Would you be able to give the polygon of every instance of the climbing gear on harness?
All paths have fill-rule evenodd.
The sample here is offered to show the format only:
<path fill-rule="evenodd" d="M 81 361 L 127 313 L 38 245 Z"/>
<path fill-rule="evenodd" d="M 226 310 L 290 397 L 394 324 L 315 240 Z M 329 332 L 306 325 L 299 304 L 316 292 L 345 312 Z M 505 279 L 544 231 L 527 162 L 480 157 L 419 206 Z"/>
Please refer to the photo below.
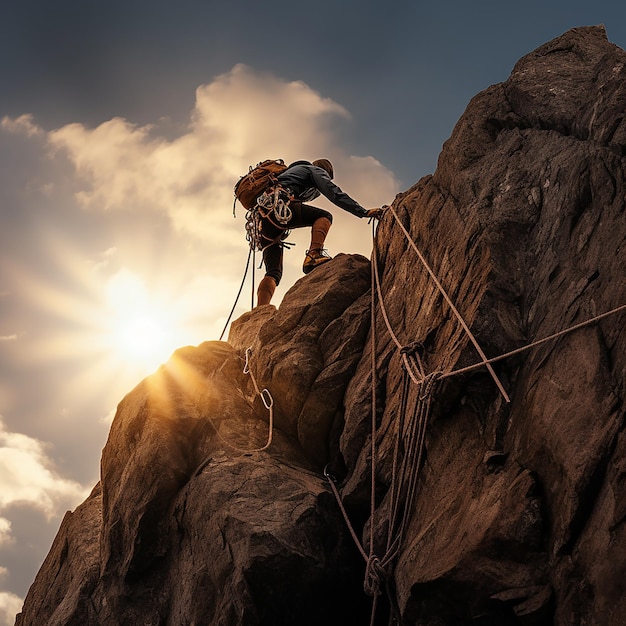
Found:
<path fill-rule="evenodd" d="M 251 249 L 263 250 L 274 243 L 281 242 L 288 236 L 290 231 L 285 225 L 291 220 L 292 214 L 289 204 L 292 199 L 291 194 L 279 184 L 274 185 L 260 194 L 253 207 L 246 212 L 246 237 Z M 263 221 L 268 222 L 281 232 L 278 236 L 269 237 L 263 233 Z"/>
<path fill-rule="evenodd" d="M 274 243 L 278 243 L 284 247 L 289 247 L 290 243 L 283 241 L 290 235 L 290 230 L 281 225 L 277 225 L 260 207 L 256 206 L 246 213 L 246 238 L 251 249 L 262 251 Z M 279 235 L 272 238 L 263 234 L 263 222 L 264 218 L 270 221 L 274 226 L 280 230 Z"/>
<path fill-rule="evenodd" d="M 292 216 L 292 212 L 289 206 L 291 198 L 290 194 L 280 185 L 278 184 L 264 192 L 258 197 L 254 208 L 260 208 L 264 210 L 264 217 L 270 217 L 272 214 L 274 218 L 282 227 L 290 221 Z"/>
<path fill-rule="evenodd" d="M 254 168 L 251 165 L 247 174 L 243 175 L 235 185 L 234 190 L 233 215 L 235 215 L 235 206 L 237 199 L 245 209 L 251 209 L 256 203 L 259 196 L 267 189 L 277 184 L 277 176 L 288 168 L 282 159 L 268 159 L 257 164 Z"/>
<path fill-rule="evenodd" d="M 320 248 L 316 249 L 311 249 L 307 250 L 303 266 L 303 272 L 307 274 L 320 265 L 324 264 L 332 259 L 325 249 Z"/>
<path fill-rule="evenodd" d="M 257 164 L 254 168 L 250 166 L 248 173 L 240 178 L 234 187 L 235 200 L 233 204 L 233 216 L 235 216 L 235 205 L 237 200 L 247 209 L 246 216 L 246 238 L 252 250 L 262 250 L 272 244 L 283 240 L 288 236 L 288 232 L 284 225 L 291 219 L 291 211 L 289 207 L 290 195 L 283 187 L 278 184 L 278 175 L 288 168 L 282 159 L 268 159 Z M 267 219 L 275 226 L 283 232 L 277 237 L 267 237 L 262 234 L 262 219 Z"/>

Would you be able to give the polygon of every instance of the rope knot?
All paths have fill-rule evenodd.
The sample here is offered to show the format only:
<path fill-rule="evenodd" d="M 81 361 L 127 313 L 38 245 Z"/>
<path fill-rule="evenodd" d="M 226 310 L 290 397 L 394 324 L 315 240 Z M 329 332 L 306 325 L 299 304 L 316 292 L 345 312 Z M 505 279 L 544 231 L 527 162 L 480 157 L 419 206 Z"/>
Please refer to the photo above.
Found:
<path fill-rule="evenodd" d="M 421 391 L 419 395 L 419 400 L 423 401 L 431 397 L 434 389 L 439 380 L 443 377 L 443 372 L 439 371 L 433 371 L 424 378 L 422 382 Z"/>
<path fill-rule="evenodd" d="M 416 355 L 421 356 L 424 351 L 424 347 L 422 342 L 417 342 L 417 341 L 406 345 L 401 348 L 400 353 L 408 356 L 412 356 Z"/>
<path fill-rule="evenodd" d="M 386 577 L 386 572 L 379 558 L 375 555 L 370 555 L 367 561 L 364 584 L 364 589 L 367 594 L 374 597 L 381 594 L 380 590 L 382 583 Z"/>

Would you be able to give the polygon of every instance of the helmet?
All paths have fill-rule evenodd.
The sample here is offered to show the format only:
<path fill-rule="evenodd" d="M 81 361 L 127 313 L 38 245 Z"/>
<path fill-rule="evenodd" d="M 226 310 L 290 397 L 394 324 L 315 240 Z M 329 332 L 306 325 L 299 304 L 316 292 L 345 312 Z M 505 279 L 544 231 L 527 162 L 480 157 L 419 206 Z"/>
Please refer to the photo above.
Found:
<path fill-rule="evenodd" d="M 332 164 L 328 159 L 318 159 L 314 161 L 313 160 L 312 165 L 319 167 L 325 170 L 328 174 L 332 180 L 334 176 L 334 172 Z"/>

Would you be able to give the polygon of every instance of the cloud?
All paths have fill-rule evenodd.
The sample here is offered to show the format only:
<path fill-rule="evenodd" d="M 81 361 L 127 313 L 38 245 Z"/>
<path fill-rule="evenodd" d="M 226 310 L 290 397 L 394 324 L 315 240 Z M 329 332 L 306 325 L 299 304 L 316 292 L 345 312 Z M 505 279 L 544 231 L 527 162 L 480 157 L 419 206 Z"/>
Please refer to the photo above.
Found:
<path fill-rule="evenodd" d="M 206 291 L 197 306 L 207 320 L 212 309 L 229 310 L 240 280 L 248 249 L 245 237 L 245 211 L 239 205 L 233 220 L 233 186 L 249 167 L 266 158 L 283 158 L 286 162 L 324 157 L 333 160 L 336 183 L 366 208 L 390 203 L 400 188 L 397 179 L 375 156 L 351 154 L 338 138 L 346 135 L 344 126 L 356 123 L 344 107 L 300 81 L 287 81 L 241 64 L 196 89 L 195 105 L 181 131 L 173 136 L 171 124 L 139 125 L 118 116 L 92 128 L 75 122 L 52 131 L 42 131 L 28 114 L 14 119 L 4 117 L 1 125 L 7 131 L 37 136 L 37 149 L 46 149 L 45 174 L 36 178 L 37 189 L 44 189 L 46 175 L 54 181 L 47 184 L 60 197 L 52 197 L 67 214 L 81 209 L 90 213 L 93 224 L 103 224 L 99 246 L 108 251 L 93 258 L 88 266 L 100 277 L 124 266 L 144 276 L 160 266 L 159 281 L 164 282 L 168 275 L 179 274 L 178 284 L 188 286 L 188 275 L 206 273 L 225 284 L 223 289 Z M 371 250 L 370 228 L 365 220 L 359 220 L 321 198 L 314 204 L 331 210 L 335 218 L 327 246 L 332 256 L 340 252 L 369 254 Z M 277 305 L 286 289 L 302 275 L 301 266 L 309 235 L 308 229 L 295 229 L 289 238 L 297 247 L 285 255 L 283 280 L 274 299 Z M 67 258 L 67 244 L 59 255 L 56 248 L 51 258 Z M 74 195 L 74 203 L 65 194 L 70 190 Z M 227 320 L 214 323 L 211 332 Z"/>
<path fill-rule="evenodd" d="M 0 514 L 5 514 L 0 519 L 0 548 L 7 548 L 9 552 L 3 552 L 3 558 L 15 551 L 13 544 L 20 542 L 19 532 L 25 532 L 19 521 L 19 516 L 26 506 L 42 513 L 49 523 L 56 522 L 67 509 L 72 509 L 88 495 L 89 491 L 74 481 L 65 479 L 55 471 L 46 453 L 44 444 L 38 440 L 19 433 L 9 432 L 0 418 Z M 0 590 L 0 626 L 12 626 L 15 621 L 15 615 L 22 609 L 23 599 L 9 591 Z M 32 560 L 32 545 L 38 541 L 34 538 L 29 538 L 26 546 L 20 546 L 19 566 L 11 565 L 11 575 L 7 567 L 0 567 L 0 582 L 13 576 L 13 572 Z"/>
<path fill-rule="evenodd" d="M 0 335 L 0 342 L 4 342 L 17 340 L 17 334 L 13 334 L 9 335 Z"/>
<path fill-rule="evenodd" d="M 16 595 L 10 592 L 0 591 L 0 626 L 14 626 L 16 614 L 21 611 L 23 604 L 23 599 Z"/>
<path fill-rule="evenodd" d="M 34 123 L 32 114 L 24 114 L 14 119 L 13 119 L 5 115 L 0 121 L 0 128 L 8 132 L 15 134 L 22 134 L 30 137 L 43 134 L 43 130 L 39 126 Z"/>
<path fill-rule="evenodd" d="M 301 81 L 286 81 L 268 74 L 258 73 L 244 65 L 237 65 L 229 72 L 215 78 L 214 82 L 197 88 L 195 106 L 185 133 L 173 139 L 160 136 L 158 126 L 137 126 L 122 118 L 115 118 L 91 129 L 77 122 L 48 133 L 49 145 L 53 151 L 61 151 L 69 157 L 83 186 L 76 196 L 81 206 L 94 210 L 156 211 L 168 215 L 177 230 L 218 246 L 228 244 L 227 234 L 241 238 L 241 225 L 232 223 L 233 185 L 249 167 L 266 158 L 283 158 L 287 161 L 327 157 L 333 160 L 343 188 L 365 205 L 379 205 L 390 200 L 397 189 L 397 182 L 392 173 L 372 157 L 348 156 L 337 143 L 335 130 L 339 122 L 346 122 L 351 118 L 343 106 L 321 95 Z M 8 127 L 33 125 L 30 119 L 6 121 Z"/>
<path fill-rule="evenodd" d="M 0 420 L 0 512 L 15 503 L 27 503 L 40 510 L 49 518 L 60 514 L 69 508 L 73 508 L 88 495 L 88 491 L 74 481 L 64 479 L 52 468 L 51 463 L 46 454 L 44 444 L 40 441 L 22 434 L 8 432 Z M 10 526 L 4 518 L 0 518 L 0 535 L 5 541 L 9 538 Z"/>

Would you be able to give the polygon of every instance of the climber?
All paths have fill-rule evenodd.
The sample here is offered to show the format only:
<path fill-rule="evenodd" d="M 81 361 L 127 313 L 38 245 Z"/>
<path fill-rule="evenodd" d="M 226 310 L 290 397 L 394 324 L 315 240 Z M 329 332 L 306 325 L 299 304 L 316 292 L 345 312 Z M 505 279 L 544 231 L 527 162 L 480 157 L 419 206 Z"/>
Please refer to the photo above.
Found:
<path fill-rule="evenodd" d="M 385 208 L 365 209 L 337 186 L 332 180 L 334 173 L 332 163 L 326 159 L 318 159 L 311 163 L 307 161 L 296 161 L 278 176 L 278 182 L 285 192 L 284 218 L 280 226 L 272 213 L 263 218 L 261 225 L 261 235 L 263 243 L 270 244 L 263 248 L 263 260 L 266 272 L 257 289 L 257 306 L 270 303 L 275 290 L 281 279 L 283 268 L 283 240 L 292 228 L 311 227 L 311 242 L 306 254 L 302 270 L 306 274 L 331 259 L 323 246 L 332 222 L 332 214 L 327 211 L 304 203 L 319 197 L 321 193 L 337 206 L 360 218 L 367 217 L 380 218 Z"/>

